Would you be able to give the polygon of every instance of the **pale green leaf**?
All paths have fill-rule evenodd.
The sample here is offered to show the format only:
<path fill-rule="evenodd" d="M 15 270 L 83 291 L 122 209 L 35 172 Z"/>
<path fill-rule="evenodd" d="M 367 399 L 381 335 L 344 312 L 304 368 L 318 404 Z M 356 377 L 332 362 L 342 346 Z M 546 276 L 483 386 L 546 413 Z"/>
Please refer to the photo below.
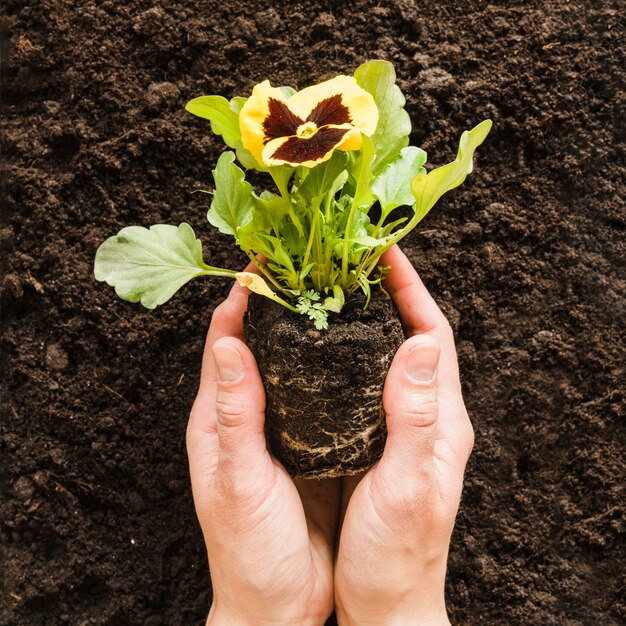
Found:
<path fill-rule="evenodd" d="M 376 150 L 376 160 L 373 168 L 376 173 L 380 172 L 384 166 L 395 159 L 403 147 L 408 146 L 411 123 L 408 113 L 403 109 L 406 101 L 399 87 L 395 84 L 396 76 L 393 64 L 382 60 L 373 60 L 363 64 L 355 71 L 354 76 L 360 86 L 372 95 L 378 108 L 379 118 L 375 132 L 372 137 Z"/>
<path fill-rule="evenodd" d="M 229 105 L 229 109 L 239 116 L 241 110 L 247 101 L 249 99 L 245 97 L 235 96 L 230 101 Z"/>
<path fill-rule="evenodd" d="M 452 162 L 431 171 L 426 174 L 418 174 L 411 183 L 411 189 L 416 202 L 415 209 L 415 215 L 410 223 L 414 223 L 426 215 L 444 193 L 459 186 L 472 171 L 473 167 L 473 155 L 475 150 L 484 140 L 490 131 L 492 124 L 491 120 L 485 120 L 472 129 L 462 134 L 456 159 Z"/>
<path fill-rule="evenodd" d="M 211 127 L 214 133 L 222 136 L 226 144 L 233 149 L 241 147 L 241 136 L 239 124 L 239 113 L 233 110 L 230 102 L 221 96 L 202 96 L 194 99 L 187 103 L 186 110 L 195 115 L 202 118 L 207 119 L 211 122 Z"/>
<path fill-rule="evenodd" d="M 235 272 L 211 267 L 205 264 L 202 257 L 202 243 L 197 240 L 191 227 L 184 222 L 178 226 L 159 224 L 146 228 L 138 226 L 132 226 L 122 229 L 117 235 L 106 240 L 97 250 L 94 267 L 95 278 L 114 287 L 119 297 L 130 302 L 139 302 L 147 308 L 153 309 L 169 300 L 176 291 L 193 278 L 201 275 L 234 276 Z"/>
<path fill-rule="evenodd" d="M 282 86 L 277 88 L 282 91 L 282 92 L 284 96 L 288 99 L 296 93 L 296 89 L 292 87 L 288 86 Z"/>
<path fill-rule="evenodd" d="M 233 152 L 228 151 L 219 156 L 216 168 L 213 172 L 215 184 L 215 191 L 210 209 L 207 214 L 208 221 L 223 233 L 237 236 L 237 229 L 249 222 L 251 218 L 251 213 L 254 203 L 252 192 L 252 187 L 245 179 L 245 174 L 238 166 L 234 164 L 235 156 Z"/>
<path fill-rule="evenodd" d="M 367 211 L 374 201 L 373 195 L 370 189 L 370 184 L 373 177 L 372 165 L 375 157 L 375 147 L 371 139 L 367 136 L 363 136 L 363 145 L 352 168 L 351 173 L 355 181 L 355 191 L 352 206 Z"/>
<path fill-rule="evenodd" d="M 345 168 L 348 160 L 348 155 L 344 152 L 336 152 L 329 160 L 309 170 L 308 175 L 298 189 L 298 193 L 307 200 L 309 204 L 319 204 L 320 200 L 329 193 L 334 193 L 339 189 L 338 184 L 345 182 L 346 178 Z"/>
<path fill-rule="evenodd" d="M 255 208 L 255 213 L 259 213 L 266 219 L 266 223 L 277 233 L 280 233 L 282 230 L 280 226 L 286 214 L 285 205 L 285 200 L 280 196 L 265 190 L 258 196 L 253 193 Z M 262 229 L 267 231 L 267 228 Z"/>
<path fill-rule="evenodd" d="M 345 303 L 345 295 L 340 285 L 336 284 L 333 287 L 333 297 L 327 297 L 324 301 L 324 307 L 328 310 L 336 313 L 340 313 Z"/>
<path fill-rule="evenodd" d="M 383 220 L 393 209 L 402 206 L 410 206 L 415 202 L 411 189 L 411 182 L 418 173 L 427 173 L 423 166 L 426 160 L 426 152 L 414 145 L 403 148 L 399 156 L 385 167 L 372 183 L 370 188 L 380 203 Z"/>
<path fill-rule="evenodd" d="M 349 241 L 369 248 L 374 247 L 382 243 L 382 240 L 372 237 L 368 235 L 362 235 L 360 236 L 352 237 Z"/>

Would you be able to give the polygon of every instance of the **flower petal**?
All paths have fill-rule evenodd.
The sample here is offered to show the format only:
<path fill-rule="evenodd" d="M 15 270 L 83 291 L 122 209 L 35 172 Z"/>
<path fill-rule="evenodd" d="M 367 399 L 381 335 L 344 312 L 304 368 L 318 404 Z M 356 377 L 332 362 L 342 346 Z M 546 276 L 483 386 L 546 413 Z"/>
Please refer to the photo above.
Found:
<path fill-rule="evenodd" d="M 341 94 L 337 94 L 320 101 L 312 110 L 307 117 L 306 121 L 314 122 L 318 127 L 331 124 L 335 125 L 339 125 L 352 122 L 348 108 L 343 103 Z"/>
<path fill-rule="evenodd" d="M 262 156 L 263 163 L 267 165 L 273 165 L 290 164 L 295 166 L 300 165 L 307 167 L 312 167 L 330 158 L 334 150 L 339 147 L 342 142 L 351 131 L 350 127 L 346 124 L 347 128 L 329 127 L 320 128 L 315 134 L 309 137 L 301 137 L 293 136 L 272 140 L 265 146 Z"/>
<path fill-rule="evenodd" d="M 340 144 L 335 148 L 344 151 L 358 150 L 362 148 L 363 143 L 361 131 L 357 128 L 352 128 L 346 135 Z"/>
<path fill-rule="evenodd" d="M 260 162 L 264 146 L 269 140 L 294 134 L 298 126 L 303 123 L 303 120 L 294 115 L 286 105 L 286 97 L 280 89 L 272 87 L 270 82 L 266 80 L 254 87 L 252 94 L 242 108 L 239 117 L 242 145 Z"/>
<path fill-rule="evenodd" d="M 330 124 L 343 124 L 347 122 L 368 135 L 374 134 L 378 120 L 378 110 L 372 95 L 360 87 L 353 76 L 340 75 L 332 79 L 304 89 L 293 95 L 288 102 L 289 109 L 299 117 L 305 120 L 315 121 L 318 126 Z"/>

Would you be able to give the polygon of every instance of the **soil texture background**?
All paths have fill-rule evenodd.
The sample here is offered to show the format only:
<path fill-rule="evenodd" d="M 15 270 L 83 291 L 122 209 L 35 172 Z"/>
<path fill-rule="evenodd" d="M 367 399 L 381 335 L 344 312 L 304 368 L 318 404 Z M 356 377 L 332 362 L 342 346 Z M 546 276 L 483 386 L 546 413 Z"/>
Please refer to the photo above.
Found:
<path fill-rule="evenodd" d="M 495 124 L 465 185 L 446 196 L 403 245 L 456 332 L 466 400 L 477 436 L 451 550 L 447 594 L 452 623 L 473 625 L 614 626 L 625 623 L 623 576 L 624 354 L 624 12 L 620 1 L 563 0 L 434 2 L 358 0 L 273 2 L 120 0 L 4 0 L 1 27 L 2 88 L 1 259 L 2 345 L 0 625 L 63 625 L 150 626 L 203 625 L 211 596 L 205 552 L 192 504 L 184 443 L 187 418 L 197 386 L 204 337 L 212 312 L 230 288 L 225 279 L 195 282 L 155 313 L 118 300 L 111 288 L 93 281 L 92 260 L 98 244 L 125 225 L 189 222 L 203 241 L 208 264 L 243 267 L 244 256 L 206 222 L 207 197 L 192 191 L 210 186 L 210 173 L 223 146 L 204 122 L 183 111 L 187 100 L 202 94 L 245 95 L 262 79 L 299 88 L 356 68 L 362 61 L 381 57 L 394 62 L 413 123 L 412 144 L 423 146 L 436 166 L 453 159 L 461 132 L 489 116 Z"/>

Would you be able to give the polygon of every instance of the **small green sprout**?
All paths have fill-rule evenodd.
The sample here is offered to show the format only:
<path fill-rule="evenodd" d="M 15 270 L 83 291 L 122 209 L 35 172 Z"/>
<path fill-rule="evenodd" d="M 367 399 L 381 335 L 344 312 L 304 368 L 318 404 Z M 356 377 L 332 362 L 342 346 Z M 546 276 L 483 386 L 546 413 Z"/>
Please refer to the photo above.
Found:
<path fill-rule="evenodd" d="M 215 187 L 207 218 L 220 232 L 231 236 L 256 267 L 257 274 L 213 267 L 204 263 L 201 244 L 188 224 L 127 227 L 101 245 L 95 259 L 95 278 L 114 286 L 119 297 L 152 308 L 167 301 L 185 283 L 198 276 L 236 277 L 240 283 L 299 314 L 307 315 L 319 330 L 328 328 L 329 312 L 340 313 L 346 301 L 357 290 L 364 292 L 368 304 L 372 286 L 380 283 L 387 268 L 381 268 L 380 256 L 414 229 L 444 193 L 460 185 L 472 170 L 474 152 L 490 132 L 490 119 L 461 134 L 456 160 L 427 172 L 425 151 L 408 144 L 411 124 L 392 64 L 378 60 L 362 64 L 352 76 L 340 76 L 300 91 L 287 87 L 272 88 L 268 80 L 256 85 L 249 98 L 198 97 L 187 104 L 187 111 L 210 121 L 212 131 L 221 136 L 230 149 L 220 156 L 213 174 Z M 245 170 L 257 170 L 270 178 L 274 187 L 257 192 L 247 180 Z M 412 215 L 399 218 L 395 210 L 411 206 Z"/>
<path fill-rule="evenodd" d="M 299 312 L 308 316 L 314 323 L 315 327 L 319 330 L 324 330 L 328 328 L 328 310 L 325 304 L 319 303 L 320 295 L 312 289 L 309 289 L 300 294 L 298 298 L 298 303 L 296 307 Z"/>

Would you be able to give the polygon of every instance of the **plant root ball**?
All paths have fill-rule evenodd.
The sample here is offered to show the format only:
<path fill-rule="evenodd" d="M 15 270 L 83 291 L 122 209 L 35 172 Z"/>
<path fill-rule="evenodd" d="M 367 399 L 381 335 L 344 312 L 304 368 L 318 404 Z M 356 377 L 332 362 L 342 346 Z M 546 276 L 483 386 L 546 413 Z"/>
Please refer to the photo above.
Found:
<path fill-rule="evenodd" d="M 363 310 L 365 299 L 361 294 L 350 297 L 340 315 L 330 314 L 328 330 L 317 331 L 307 317 L 293 313 L 280 305 L 265 298 L 252 294 L 245 322 L 245 339 L 257 361 L 266 392 L 266 433 L 270 450 L 294 477 L 334 477 L 358 473 L 372 466 L 381 456 L 386 436 L 386 428 L 382 397 L 385 378 L 394 355 L 405 339 L 394 304 L 382 290 L 374 289 L 369 307 Z"/>

